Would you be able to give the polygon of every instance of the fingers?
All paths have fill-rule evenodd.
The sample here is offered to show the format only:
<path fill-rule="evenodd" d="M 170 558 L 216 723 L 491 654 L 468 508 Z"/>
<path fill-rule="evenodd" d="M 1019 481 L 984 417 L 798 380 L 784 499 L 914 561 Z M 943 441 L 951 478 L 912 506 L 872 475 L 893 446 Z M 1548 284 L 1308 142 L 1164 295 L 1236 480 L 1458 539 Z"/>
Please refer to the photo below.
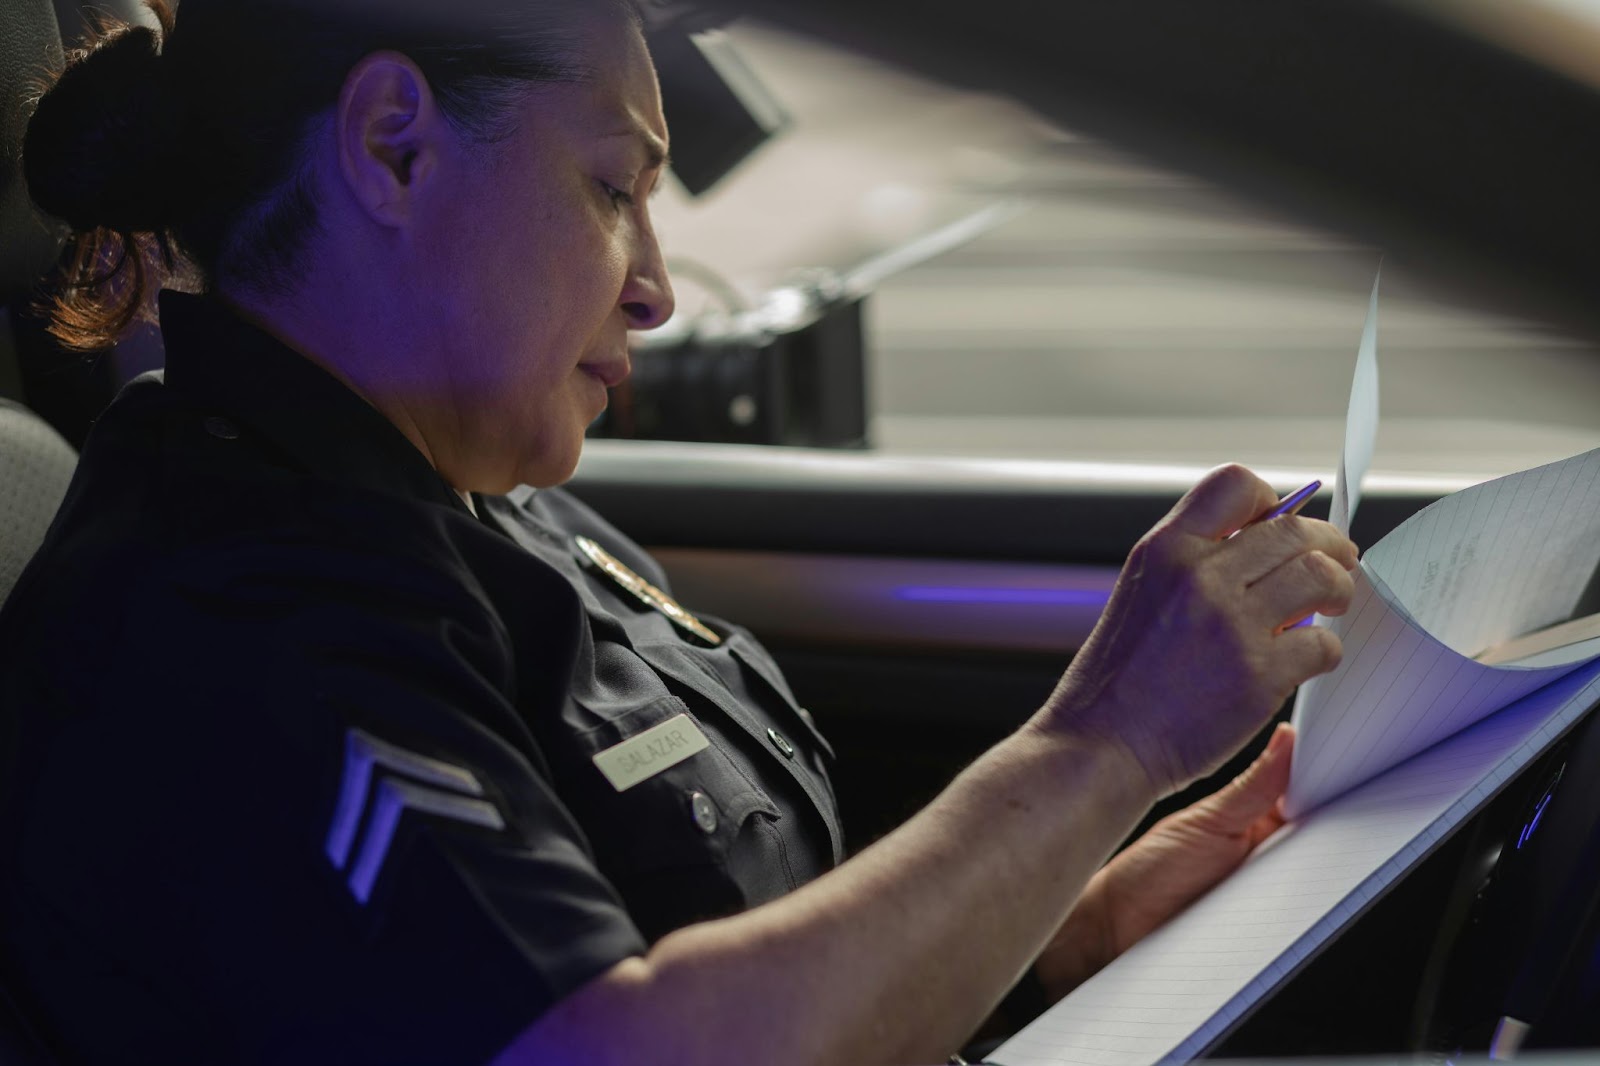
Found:
<path fill-rule="evenodd" d="M 1235 573 L 1248 587 L 1274 572 L 1284 562 L 1304 553 L 1318 552 L 1347 571 L 1356 568 L 1358 557 L 1357 546 L 1328 522 L 1296 516 L 1282 516 L 1244 529 L 1228 543 L 1228 560 Z"/>
<path fill-rule="evenodd" d="M 1321 626 L 1309 625 L 1288 629 L 1275 637 L 1275 665 L 1280 678 L 1278 687 L 1286 698 L 1291 690 L 1306 680 L 1334 669 L 1342 659 L 1342 644 L 1335 634 Z"/>
<path fill-rule="evenodd" d="M 1227 537 L 1276 505 L 1276 496 L 1266 482 L 1235 464 L 1211 471 L 1131 553 L 1102 619 L 1076 658 L 1048 706 L 1063 710 L 1062 723 L 1115 737 L 1132 752 L 1158 789 L 1177 787 L 1208 771 L 1252 736 L 1297 685 L 1336 666 L 1342 653 L 1338 637 L 1322 627 L 1284 630 L 1285 625 L 1316 612 L 1339 615 L 1347 609 L 1355 588 L 1347 568 L 1356 566 L 1356 547 L 1327 523 L 1287 515 L 1248 526 L 1237 537 Z"/>
<path fill-rule="evenodd" d="M 1282 626 L 1296 622 L 1314 613 L 1335 616 L 1345 613 L 1354 594 L 1354 581 L 1343 565 L 1318 549 L 1293 556 L 1281 563 L 1250 586 L 1248 598 L 1256 621 L 1275 632 Z"/>
<path fill-rule="evenodd" d="M 1211 471 L 1177 503 L 1171 514 L 1172 524 L 1190 534 L 1214 540 L 1228 536 L 1273 507 L 1278 500 L 1270 485 L 1242 466 L 1228 463 Z"/>
<path fill-rule="evenodd" d="M 1257 828 L 1263 818 L 1276 815 L 1279 800 L 1288 788 L 1292 752 L 1295 738 L 1294 730 L 1286 723 L 1280 723 L 1274 730 L 1264 751 L 1238 778 L 1205 800 L 1209 825 L 1217 832 L 1231 836 L 1243 834 Z"/>

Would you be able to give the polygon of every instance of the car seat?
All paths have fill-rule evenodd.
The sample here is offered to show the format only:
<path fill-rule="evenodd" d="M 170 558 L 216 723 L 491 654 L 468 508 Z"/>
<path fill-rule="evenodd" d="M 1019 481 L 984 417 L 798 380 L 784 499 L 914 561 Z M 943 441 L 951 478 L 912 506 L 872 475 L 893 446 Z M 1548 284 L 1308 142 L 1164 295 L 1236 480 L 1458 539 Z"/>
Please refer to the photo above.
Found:
<path fill-rule="evenodd" d="M 62 62 L 61 39 L 52 0 L 7 0 L 0 8 L 0 469 L 0 604 L 4 603 L 22 569 L 37 548 L 65 492 L 75 464 L 75 453 L 58 432 L 21 403 L 23 390 L 15 312 L 26 307 L 34 285 L 49 266 L 61 244 L 62 232 L 32 208 L 19 166 L 20 145 L 33 95 L 38 90 L 41 74 Z"/>
<path fill-rule="evenodd" d="M 19 357 L 18 312 L 25 310 L 33 288 L 57 254 L 63 235 L 60 229 L 33 209 L 19 169 L 20 147 L 32 101 L 45 71 L 60 66 L 63 52 L 56 11 L 50 0 L 7 0 L 0 8 L 0 604 L 4 603 L 23 567 L 37 548 L 64 495 L 75 464 L 75 453 L 59 433 L 23 403 L 23 378 Z"/>
<path fill-rule="evenodd" d="M 54 429 L 21 404 L 21 381 L 11 309 L 25 306 L 30 290 L 55 257 L 63 235 L 32 209 L 19 169 L 19 149 L 32 94 L 37 91 L 40 72 L 62 61 L 61 38 L 51 0 L 5 0 L 0 5 L 0 393 L 14 398 L 0 400 L 0 602 L 4 601 L 22 567 L 32 555 L 63 496 L 76 460 L 71 448 Z M 44 1066 L 52 1061 L 5 985 L 4 960 L 0 958 L 0 1061 L 11 1066 Z"/>
<path fill-rule="evenodd" d="M 38 547 L 64 495 L 76 463 L 76 453 L 53 428 L 21 404 L 0 397 L 0 606 L 4 603 L 22 570 Z"/>

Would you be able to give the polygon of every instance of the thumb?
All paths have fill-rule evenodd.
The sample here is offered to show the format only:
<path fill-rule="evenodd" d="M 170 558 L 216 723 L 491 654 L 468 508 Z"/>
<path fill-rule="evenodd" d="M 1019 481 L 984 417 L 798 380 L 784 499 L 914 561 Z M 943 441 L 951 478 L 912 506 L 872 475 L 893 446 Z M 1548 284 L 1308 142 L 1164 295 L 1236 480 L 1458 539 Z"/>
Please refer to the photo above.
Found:
<path fill-rule="evenodd" d="M 1188 533 L 1214 540 L 1221 540 L 1272 508 L 1278 500 L 1270 485 L 1243 466 L 1228 463 L 1211 471 L 1179 501 L 1172 513 L 1173 523 Z"/>
<path fill-rule="evenodd" d="M 1235 835 L 1247 832 L 1265 816 L 1276 815 L 1277 805 L 1288 786 L 1295 731 L 1286 723 L 1280 723 L 1274 731 L 1264 751 L 1246 770 L 1226 786 L 1204 801 L 1213 830 L 1228 835 Z"/>

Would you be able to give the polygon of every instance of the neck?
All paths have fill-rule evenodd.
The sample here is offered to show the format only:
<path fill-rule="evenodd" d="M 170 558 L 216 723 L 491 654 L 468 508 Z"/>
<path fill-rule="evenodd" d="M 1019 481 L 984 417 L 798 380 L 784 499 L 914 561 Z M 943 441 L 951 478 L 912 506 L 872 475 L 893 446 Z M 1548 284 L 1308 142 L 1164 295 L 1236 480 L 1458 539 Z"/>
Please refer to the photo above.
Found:
<path fill-rule="evenodd" d="M 317 315 L 314 300 L 271 301 L 236 293 L 218 293 L 219 297 L 240 315 L 333 376 L 387 418 L 476 513 L 466 487 L 470 483 L 437 447 L 438 427 L 449 420 L 433 417 L 434 433 L 424 432 L 425 413 L 403 387 L 407 367 L 415 366 L 419 356 L 407 348 L 404 339 L 386 336 L 381 324 L 370 323 L 371 315 Z M 427 393 L 434 390 L 414 387 L 411 391 L 432 401 L 429 410 L 441 404 Z"/>

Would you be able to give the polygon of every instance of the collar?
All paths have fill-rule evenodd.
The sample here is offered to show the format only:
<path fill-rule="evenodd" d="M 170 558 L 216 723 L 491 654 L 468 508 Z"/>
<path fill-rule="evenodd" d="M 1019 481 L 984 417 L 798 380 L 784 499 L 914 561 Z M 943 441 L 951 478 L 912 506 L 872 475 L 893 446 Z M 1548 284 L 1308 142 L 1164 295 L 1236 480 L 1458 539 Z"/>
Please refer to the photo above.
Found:
<path fill-rule="evenodd" d="M 208 413 L 234 419 L 317 476 L 391 494 L 417 497 L 470 514 L 466 505 L 413 444 L 385 416 L 336 377 L 214 299 L 165 289 L 159 296 L 160 321 L 166 352 L 165 384 Z"/>

